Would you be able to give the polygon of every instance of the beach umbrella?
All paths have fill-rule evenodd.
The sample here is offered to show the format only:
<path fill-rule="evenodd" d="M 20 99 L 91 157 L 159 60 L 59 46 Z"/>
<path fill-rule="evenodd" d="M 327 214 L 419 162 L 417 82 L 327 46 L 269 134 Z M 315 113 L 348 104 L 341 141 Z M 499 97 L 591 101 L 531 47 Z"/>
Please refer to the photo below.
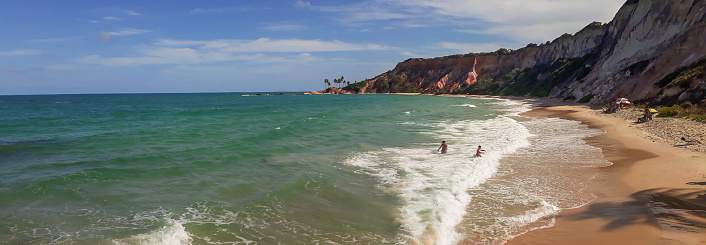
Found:
<path fill-rule="evenodd" d="M 631 103 L 627 98 L 621 97 L 623 98 L 618 98 L 614 101 L 621 104 L 629 104 Z"/>
<path fill-rule="evenodd" d="M 653 108 L 649 108 L 649 112 L 653 113 L 657 113 L 658 111 L 657 110 Z"/>

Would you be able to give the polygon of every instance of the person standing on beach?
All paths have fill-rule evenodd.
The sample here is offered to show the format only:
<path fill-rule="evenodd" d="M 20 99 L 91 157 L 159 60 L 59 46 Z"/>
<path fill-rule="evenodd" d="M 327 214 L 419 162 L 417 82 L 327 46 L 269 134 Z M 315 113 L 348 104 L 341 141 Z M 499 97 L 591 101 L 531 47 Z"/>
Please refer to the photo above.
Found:
<path fill-rule="evenodd" d="M 441 145 L 437 151 L 441 150 L 441 154 L 446 154 L 448 146 L 445 141 L 442 141 Z"/>
<path fill-rule="evenodd" d="M 482 155 L 480 154 L 482 154 L 486 151 L 482 149 L 480 145 L 479 145 L 475 156 L 477 157 L 481 157 Z"/>

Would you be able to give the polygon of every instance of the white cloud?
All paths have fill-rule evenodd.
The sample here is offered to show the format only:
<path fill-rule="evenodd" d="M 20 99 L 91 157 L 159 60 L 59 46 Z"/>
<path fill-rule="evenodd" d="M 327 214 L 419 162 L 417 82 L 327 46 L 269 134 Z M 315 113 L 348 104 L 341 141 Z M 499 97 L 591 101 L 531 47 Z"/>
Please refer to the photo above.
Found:
<path fill-rule="evenodd" d="M 505 0 L 499 1 L 471 0 L 369 0 L 346 5 L 328 6 L 310 6 L 312 10 L 335 13 L 330 17 L 346 25 L 357 25 L 376 26 L 380 28 L 409 28 L 443 26 L 454 26 L 457 30 L 479 34 L 490 34 L 512 39 L 522 42 L 539 42 L 552 40 L 565 32 L 574 33 L 593 21 L 609 22 L 625 1 L 605 0 L 584 1 L 554 0 Z"/>
<path fill-rule="evenodd" d="M 107 66 L 129 66 L 146 65 L 169 64 L 199 64 L 219 62 L 230 61 L 246 61 L 250 63 L 271 63 L 290 62 L 292 58 L 272 56 L 267 56 L 263 54 L 251 54 L 247 55 L 216 52 L 199 52 L 195 50 L 182 48 L 183 49 L 159 49 L 146 51 L 143 56 L 127 57 L 117 57 L 111 58 L 101 57 L 97 55 L 92 55 L 79 58 L 77 61 L 81 63 L 96 64 Z"/>
<path fill-rule="evenodd" d="M 23 73 L 27 72 L 26 70 L 16 69 L 18 68 L 13 68 L 9 67 L 11 68 L 4 68 L 3 71 L 13 73 Z"/>
<path fill-rule="evenodd" d="M 122 18 L 115 17 L 111 16 L 104 16 L 103 19 L 106 20 L 122 20 Z"/>
<path fill-rule="evenodd" d="M 554 40 L 563 34 L 566 33 L 574 34 L 589 23 L 577 22 L 550 22 L 546 23 L 542 23 L 531 25 L 518 25 L 514 24 L 502 25 L 479 30 L 468 29 L 466 30 L 459 30 L 457 31 L 479 34 L 487 34 L 501 36 L 521 42 L 523 41 L 530 42 L 541 42 Z"/>
<path fill-rule="evenodd" d="M 86 69 L 86 67 L 79 66 L 74 64 L 55 64 L 47 66 L 47 69 L 54 70 L 79 70 Z"/>
<path fill-rule="evenodd" d="M 417 5 L 412 8 L 408 8 L 400 4 L 395 4 L 389 0 L 389 2 L 373 0 L 372 1 L 352 3 L 353 4 L 334 6 L 313 6 L 309 3 L 307 7 L 319 11 L 335 13 L 334 21 L 335 20 L 348 25 L 354 25 L 362 23 L 360 22 L 381 21 L 400 19 L 419 19 L 423 17 L 423 11 L 416 9 Z"/>
<path fill-rule="evenodd" d="M 191 14 L 200 14 L 215 13 L 230 12 L 237 11 L 237 12 L 250 10 L 248 8 L 238 7 L 223 7 L 221 8 L 210 8 L 204 9 L 200 8 L 196 8 L 190 11 Z"/>
<path fill-rule="evenodd" d="M 72 40 L 76 38 L 72 37 L 67 37 L 65 38 L 53 38 L 39 39 L 29 40 L 29 42 L 34 43 L 55 43 L 71 41 Z"/>
<path fill-rule="evenodd" d="M 275 31 L 298 31 L 303 30 L 307 28 L 307 26 L 298 24 L 284 23 L 263 23 L 264 27 L 262 27 L 266 30 Z"/>
<path fill-rule="evenodd" d="M 545 23 L 549 21 L 574 21 L 581 18 L 587 24 L 594 20 L 606 22 L 612 19 L 619 7 L 623 5 L 624 1 L 606 0 L 582 1 L 532 0 L 534 1 L 518 0 L 488 1 L 482 0 L 404 0 L 397 3 L 410 6 L 423 6 L 431 9 L 437 15 L 461 18 L 475 18 L 490 22 L 501 23 L 513 23 L 518 24 L 523 23 L 530 24 Z"/>
<path fill-rule="evenodd" d="M 445 42 L 441 42 L 433 48 L 444 49 L 457 51 L 459 53 L 473 53 L 488 52 L 495 51 L 501 48 L 509 46 L 507 44 L 493 43 L 463 43 Z"/>
<path fill-rule="evenodd" d="M 125 11 L 127 15 L 136 16 L 140 16 L 144 15 L 133 10 L 127 10 Z"/>
<path fill-rule="evenodd" d="M 22 49 L 20 50 L 16 50 L 10 51 L 0 52 L 0 56 L 18 56 L 35 55 L 39 55 L 43 53 L 42 51 L 36 50 L 26 49 Z"/>
<path fill-rule="evenodd" d="M 147 30 L 131 28 L 125 28 L 118 31 L 108 32 L 110 31 L 103 31 L 98 33 L 93 36 L 93 39 L 99 42 L 109 42 L 113 40 L 113 36 L 125 36 L 142 34 L 152 32 L 151 30 Z"/>
<path fill-rule="evenodd" d="M 385 20 L 402 19 L 406 19 L 415 18 L 415 16 L 411 14 L 399 13 L 390 12 L 376 11 L 371 12 L 357 12 L 351 13 L 349 17 L 351 19 L 346 19 L 346 21 L 350 20 L 357 21 L 372 21 Z"/>
<path fill-rule="evenodd" d="M 310 40 L 294 39 L 289 39 L 275 40 L 267 38 L 262 38 L 252 41 L 231 43 L 228 47 L 223 48 L 223 51 L 230 52 L 315 52 L 346 51 L 369 50 L 384 50 L 389 48 L 384 46 L 375 44 L 358 44 L 342 42 L 337 40 L 331 41 Z"/>
<path fill-rule="evenodd" d="M 424 55 L 416 54 L 408 51 L 407 51 L 400 52 L 401 55 L 406 56 L 410 58 L 415 57 L 425 57 Z"/>
<path fill-rule="evenodd" d="M 342 42 L 337 40 L 331 41 L 292 39 L 279 39 L 261 38 L 254 40 L 227 40 L 227 39 L 203 41 L 183 40 L 178 40 L 164 39 L 158 41 L 154 44 L 164 46 L 198 46 L 202 49 L 218 49 L 223 52 L 320 52 L 343 51 L 383 50 L 391 49 L 386 46 L 375 44 L 359 44 Z"/>
<path fill-rule="evenodd" d="M 131 28 L 125 28 L 115 32 L 110 32 L 111 35 L 119 36 L 134 35 L 147 33 L 152 32 L 151 30 L 147 30 Z"/>
<path fill-rule="evenodd" d="M 93 36 L 93 39 L 99 42 L 108 42 L 112 41 L 112 37 L 110 32 L 103 31 L 98 33 Z"/>
<path fill-rule="evenodd" d="M 300 7 L 311 7 L 311 3 L 307 1 L 297 0 L 296 5 Z"/>
<path fill-rule="evenodd" d="M 275 63 L 280 62 L 309 62 L 321 60 L 310 53 L 315 52 L 348 51 L 386 50 L 391 48 L 375 44 L 359 44 L 336 41 L 289 39 L 275 40 L 267 38 L 263 38 L 255 40 L 209 40 L 203 41 L 181 40 L 160 40 L 150 46 L 142 46 L 136 51 L 140 54 L 133 57 L 103 57 L 96 55 L 85 56 L 78 59 L 79 63 L 98 64 L 109 66 L 125 66 L 159 64 L 196 64 L 239 60 L 253 62 Z M 284 56 L 269 56 L 262 53 L 285 53 Z M 292 56 L 286 53 L 299 53 Z"/>

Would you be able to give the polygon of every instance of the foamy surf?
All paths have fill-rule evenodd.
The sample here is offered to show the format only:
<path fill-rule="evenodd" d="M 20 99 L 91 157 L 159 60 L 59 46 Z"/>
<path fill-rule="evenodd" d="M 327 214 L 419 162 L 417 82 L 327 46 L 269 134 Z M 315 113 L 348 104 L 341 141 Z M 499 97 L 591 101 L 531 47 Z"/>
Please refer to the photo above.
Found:
<path fill-rule="evenodd" d="M 595 197 L 586 188 L 586 184 L 598 167 L 611 165 L 603 159 L 600 149 L 587 145 L 582 138 L 603 134 L 601 130 L 591 129 L 579 122 L 553 118 L 527 118 L 519 122 L 532 134 L 528 139 L 529 145 L 505 156 L 502 160 L 496 175 L 480 186 L 471 190 L 470 195 L 473 201 L 468 205 L 468 212 L 488 215 L 467 216 L 458 228 L 467 236 L 465 241 L 482 244 L 502 244 L 511 239 L 532 230 L 554 226 L 554 217 L 560 210 L 579 207 L 590 202 Z M 512 114 L 522 110 L 508 110 Z"/>
<path fill-rule="evenodd" d="M 436 135 L 440 141 L 445 139 L 449 144 L 449 154 L 431 154 L 428 149 L 438 147 L 436 143 L 419 142 L 404 148 L 389 148 L 362 153 L 347 160 L 346 164 L 362 168 L 359 172 L 378 177 L 381 189 L 388 193 L 395 194 L 403 201 L 399 211 L 403 234 L 398 235 L 399 242 L 413 244 L 455 244 L 464 238 L 464 234 L 460 233 L 456 227 L 462 222 L 471 198 L 467 191 L 484 183 L 496 173 L 501 159 L 505 155 L 515 152 L 517 149 L 528 145 L 527 139 L 530 135 L 526 128 L 514 120 L 504 116 L 500 116 L 490 120 L 473 120 L 435 123 L 424 125 L 434 129 L 427 133 Z M 473 157 L 479 144 L 487 151 L 482 157 Z M 512 111 L 516 113 L 523 110 L 517 109 Z"/>
<path fill-rule="evenodd" d="M 172 219 L 167 219 L 165 226 L 157 230 L 145 234 L 141 234 L 122 240 L 114 240 L 115 245 L 139 244 L 144 245 L 191 245 L 193 240 L 183 225 L 179 222 Z"/>

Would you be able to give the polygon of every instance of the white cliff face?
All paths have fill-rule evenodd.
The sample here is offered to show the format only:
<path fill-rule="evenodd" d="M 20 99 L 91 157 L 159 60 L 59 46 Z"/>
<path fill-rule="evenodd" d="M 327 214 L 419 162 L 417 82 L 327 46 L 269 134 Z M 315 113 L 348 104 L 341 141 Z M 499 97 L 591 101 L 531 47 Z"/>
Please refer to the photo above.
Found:
<path fill-rule="evenodd" d="M 548 44 L 540 46 L 540 50 L 533 57 L 536 63 L 551 63 L 560 58 L 578 58 L 590 53 L 594 52 L 603 39 L 604 35 L 606 32 L 606 27 L 597 22 L 591 24 L 575 34 L 570 36 L 566 35 L 558 38 Z"/>
<path fill-rule="evenodd" d="M 636 57 L 645 56 L 655 56 L 654 52 L 660 45 L 671 42 L 677 37 L 693 27 L 697 23 L 696 19 L 703 19 L 704 11 L 693 13 L 689 13 L 695 0 L 681 0 L 673 1 L 653 0 L 643 0 L 637 4 L 625 6 L 625 10 L 618 13 L 621 14 L 628 14 L 628 22 L 623 26 L 617 26 L 621 23 L 615 24 L 610 29 L 609 35 L 618 40 L 612 52 L 601 65 L 603 69 L 607 69 L 617 66 L 624 66 L 626 62 L 633 61 Z M 702 5 L 699 9 L 703 10 L 703 3 Z"/>
<path fill-rule="evenodd" d="M 609 100 L 613 97 L 628 97 L 635 100 L 647 99 L 657 95 L 660 89 L 652 84 L 680 67 L 686 66 L 706 57 L 706 18 L 706 1 L 696 0 L 640 0 L 627 2 L 619 11 L 608 27 L 601 45 L 597 51 L 598 61 L 594 66 L 593 70 L 585 79 L 584 83 L 575 82 L 561 91 L 552 91 L 553 96 L 563 92 L 572 94 L 579 98 L 588 94 L 596 95 L 594 101 L 598 102 Z M 649 64 L 644 71 L 635 74 L 625 69 L 638 62 L 648 60 Z M 669 93 L 681 93 L 678 91 L 669 91 Z"/>

